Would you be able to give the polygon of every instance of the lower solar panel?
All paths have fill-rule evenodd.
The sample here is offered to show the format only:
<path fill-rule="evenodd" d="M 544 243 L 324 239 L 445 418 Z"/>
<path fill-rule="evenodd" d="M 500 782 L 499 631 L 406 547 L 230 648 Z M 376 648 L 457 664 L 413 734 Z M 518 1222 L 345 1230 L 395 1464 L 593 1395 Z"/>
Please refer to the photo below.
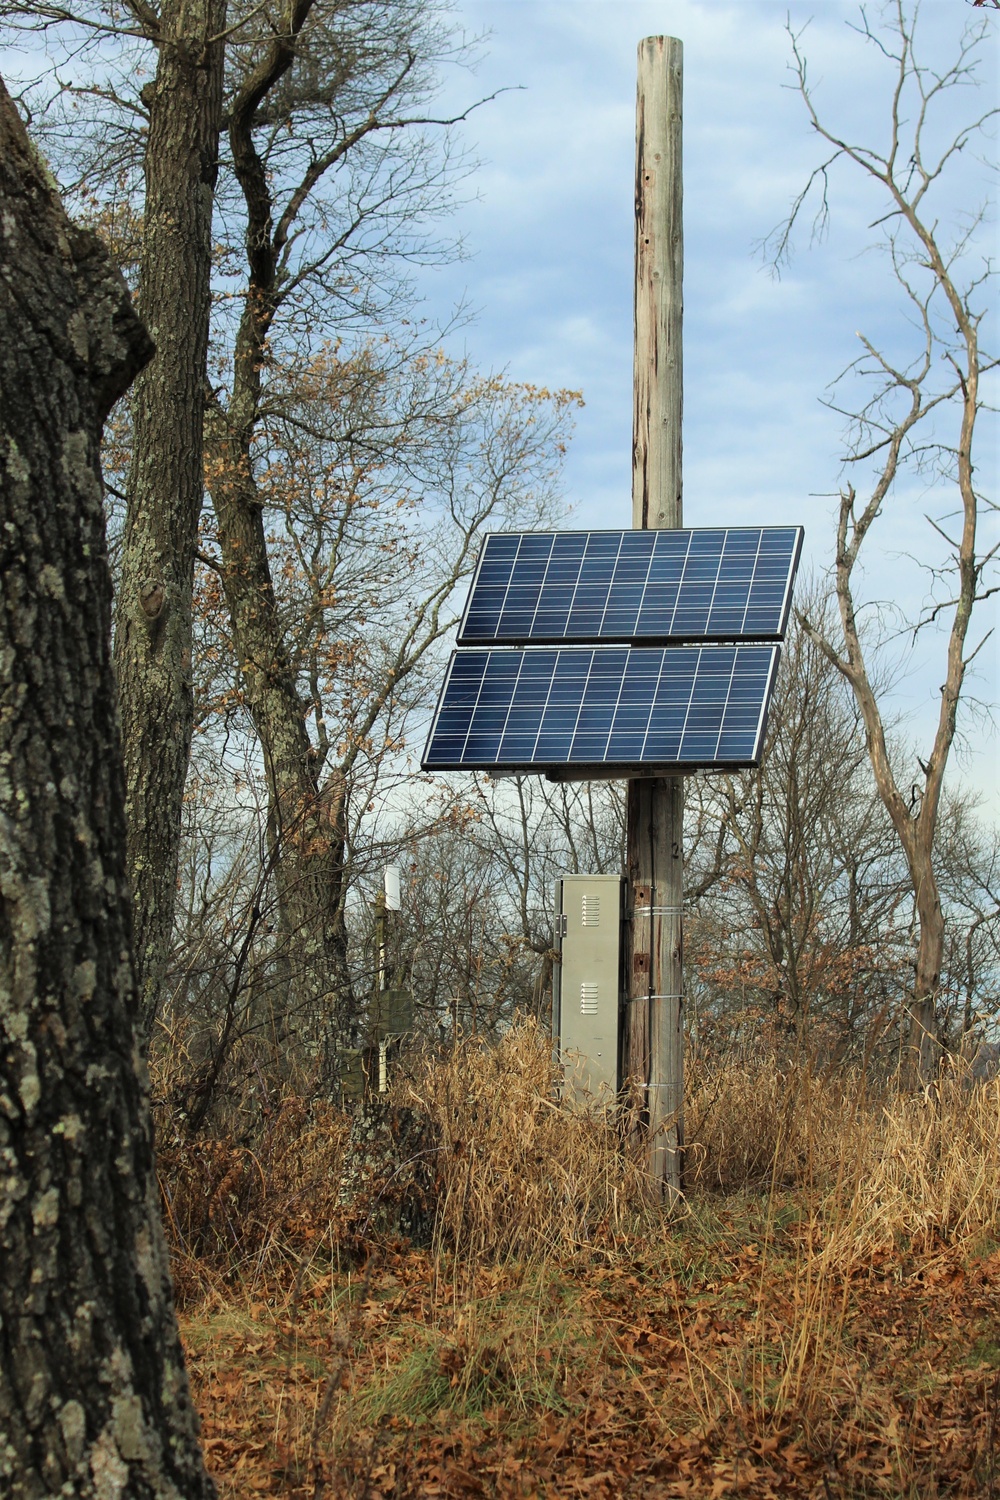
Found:
<path fill-rule="evenodd" d="M 504 648 L 458 650 L 452 656 L 422 763 L 424 770 L 483 769 L 502 774 L 529 772 L 584 779 L 714 768 L 755 767 L 761 760 L 768 705 L 781 648 L 758 644 L 727 646 Z"/>

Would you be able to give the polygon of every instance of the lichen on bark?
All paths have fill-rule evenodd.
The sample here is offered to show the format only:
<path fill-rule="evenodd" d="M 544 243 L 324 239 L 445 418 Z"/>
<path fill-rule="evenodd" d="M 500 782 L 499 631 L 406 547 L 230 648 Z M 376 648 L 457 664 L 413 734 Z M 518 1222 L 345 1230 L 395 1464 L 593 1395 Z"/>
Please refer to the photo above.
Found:
<path fill-rule="evenodd" d="M 125 855 L 124 784 L 110 649 L 110 582 L 106 558 L 98 453 L 103 418 L 152 351 L 120 277 L 96 239 L 70 224 L 6 91 L 0 86 L 0 575 L 0 1155 L 0 1494 L 13 1500 L 60 1496 L 92 1500 L 208 1500 L 216 1492 L 204 1470 L 177 1331 L 156 1189 L 147 1081 L 134 1026 L 137 1004 Z"/>

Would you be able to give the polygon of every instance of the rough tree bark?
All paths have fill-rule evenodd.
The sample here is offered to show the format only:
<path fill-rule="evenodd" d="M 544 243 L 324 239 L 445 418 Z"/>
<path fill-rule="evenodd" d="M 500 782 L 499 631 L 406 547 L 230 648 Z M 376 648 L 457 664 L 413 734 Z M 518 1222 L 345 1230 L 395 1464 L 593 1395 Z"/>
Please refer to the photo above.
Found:
<path fill-rule="evenodd" d="M 99 444 L 105 414 L 153 350 L 98 239 L 71 226 L 8 96 L 0 84 L 0 515 L 0 1103 L 0 1493 L 17 1500 L 68 1494 L 86 1500 L 207 1500 L 216 1493 L 203 1468 L 177 1331 L 159 1213 L 146 1080 L 134 1028 L 136 997 L 125 859 L 124 789 L 110 648 L 111 594 L 104 539 Z"/>
<path fill-rule="evenodd" d="M 143 6 L 140 15 L 160 51 L 155 79 L 142 93 L 150 115 L 144 160 L 145 199 L 138 307 L 157 344 L 157 355 L 136 382 L 132 397 L 134 431 L 115 633 L 115 663 L 119 681 L 127 789 L 128 865 L 134 900 L 135 942 L 143 1034 L 148 1038 L 159 1006 L 173 923 L 183 793 L 189 758 L 193 720 L 192 647 L 193 570 L 203 492 L 203 416 L 209 326 L 213 204 L 221 123 L 226 0 L 164 0 L 158 16 Z"/>
<path fill-rule="evenodd" d="M 290 1006 L 306 1008 L 324 1036 L 325 1072 L 335 1076 L 337 1054 L 349 1041 L 352 1004 L 343 911 L 346 834 L 346 780 L 336 768 L 322 781 L 306 727 L 305 713 L 285 646 L 268 559 L 262 512 L 249 462 L 238 434 L 219 408 L 209 421 L 210 485 L 222 558 L 220 573 L 244 695 L 263 754 L 268 795 L 268 832 L 282 931 L 287 943 Z"/>
<path fill-rule="evenodd" d="M 346 780 L 336 769 L 323 780 L 306 728 L 305 712 L 285 645 L 270 569 L 261 503 L 253 473 L 252 448 L 257 428 L 268 337 L 280 300 L 279 263 L 292 231 L 295 206 L 273 222 L 272 182 L 254 144 L 253 127 L 257 109 L 294 63 L 298 37 L 312 7 L 312 0 L 289 0 L 284 27 L 240 88 L 231 108 L 229 130 L 234 166 L 247 208 L 246 247 L 249 277 L 234 353 L 233 387 L 227 408 L 219 397 L 211 400 L 207 433 L 209 487 L 217 521 L 222 564 L 220 575 L 245 697 L 264 756 L 269 802 L 268 826 L 282 928 L 296 959 L 290 977 L 290 1002 L 316 1010 L 325 1043 L 327 1073 L 336 1074 L 338 1052 L 349 1042 L 352 1002 L 343 909 L 346 833 Z M 313 168 L 318 178 L 338 153 L 333 151 Z M 367 120 L 358 137 L 374 125 Z"/>
<path fill-rule="evenodd" d="M 289 974 L 291 1003 L 320 1021 L 327 1074 L 336 1077 L 338 1053 L 350 1040 L 354 1009 L 344 912 L 348 777 L 343 765 L 326 770 L 313 749 L 277 606 L 252 455 L 260 419 L 262 377 L 275 316 L 295 285 L 284 262 L 298 231 L 297 220 L 310 192 L 366 135 L 407 122 L 392 120 L 384 112 L 414 61 L 404 54 L 397 78 L 356 125 L 317 150 L 282 210 L 276 206 L 274 175 L 258 152 L 253 135 L 258 113 L 292 67 L 314 0 L 287 0 L 281 28 L 240 86 L 229 111 L 228 140 L 247 215 L 245 245 L 249 275 L 234 350 L 232 387 L 227 404 L 219 394 L 210 399 L 207 428 L 208 484 L 216 517 L 221 560 L 220 575 L 245 698 L 261 747 L 267 777 L 270 848 L 283 932 L 295 959 Z"/>

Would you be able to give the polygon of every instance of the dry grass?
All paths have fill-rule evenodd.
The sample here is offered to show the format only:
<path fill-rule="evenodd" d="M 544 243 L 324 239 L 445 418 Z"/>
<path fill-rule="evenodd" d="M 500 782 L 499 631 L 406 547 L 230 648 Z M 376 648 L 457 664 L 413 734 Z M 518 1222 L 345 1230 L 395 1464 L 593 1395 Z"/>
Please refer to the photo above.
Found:
<path fill-rule="evenodd" d="M 924 1094 L 870 1093 L 860 1077 L 726 1061 L 690 1079 L 686 1104 L 686 1210 L 704 1194 L 808 1192 L 815 1222 L 848 1259 L 904 1244 L 924 1246 L 1000 1235 L 1000 1079 L 974 1087 L 952 1076 Z M 417 1120 L 429 1157 L 435 1246 L 468 1263 L 556 1256 L 662 1222 L 649 1212 L 643 1158 L 617 1120 L 602 1110 L 569 1109 L 560 1103 L 550 1044 L 533 1022 L 514 1026 L 495 1048 L 471 1041 L 445 1057 L 416 1057 L 395 1084 L 389 1103 Z M 159 1161 L 168 1231 L 178 1266 L 235 1278 L 252 1278 L 342 1234 L 351 1217 L 340 1200 L 351 1123 L 340 1111 L 291 1093 L 272 1105 L 253 1145 L 160 1132 Z"/>
<path fill-rule="evenodd" d="M 558 1100 L 558 1070 L 549 1041 L 531 1021 L 515 1025 L 494 1048 L 471 1041 L 443 1060 L 432 1058 L 416 1063 L 396 1087 L 395 1098 L 427 1119 L 438 1144 L 435 1243 L 468 1262 L 557 1254 L 632 1224 L 647 1200 L 642 1160 L 623 1144 L 621 1133 L 604 1111 L 567 1110 Z"/>
<path fill-rule="evenodd" d="M 844 1174 L 850 1185 L 850 1203 L 840 1228 L 856 1254 L 868 1254 L 902 1242 L 931 1249 L 936 1243 L 963 1243 L 985 1237 L 1000 1238 L 1000 1078 L 971 1089 L 963 1078 L 950 1078 L 920 1097 L 897 1096 L 885 1102 L 871 1120 L 859 1119 L 844 1134 L 843 1149 L 850 1159 Z"/>
<path fill-rule="evenodd" d="M 866 1091 L 855 1078 L 838 1075 L 823 1077 L 804 1066 L 777 1067 L 773 1059 L 752 1060 L 733 1058 L 693 1070 L 687 1080 L 685 1115 L 687 1144 L 686 1179 L 688 1189 L 724 1192 L 798 1183 L 835 1174 L 841 1146 L 837 1134 L 867 1113 Z"/>
<path fill-rule="evenodd" d="M 841 1073 L 820 1076 L 808 1069 L 726 1063 L 693 1082 L 686 1104 L 688 1190 L 807 1189 L 813 1194 L 817 1214 L 849 1259 L 903 1244 L 924 1246 L 997 1235 L 1000 1222 L 1000 1080 L 974 1086 L 959 1072 L 917 1096 L 893 1089 L 872 1093 L 859 1074 Z"/>
<path fill-rule="evenodd" d="M 733 1064 L 692 1080 L 687 1109 L 689 1194 L 670 1214 L 648 1206 L 640 1161 L 623 1150 L 615 1121 L 559 1107 L 547 1039 L 522 1024 L 494 1052 L 470 1043 L 448 1058 L 418 1060 L 397 1086 L 397 1102 L 425 1123 L 435 1159 L 433 1243 L 423 1251 L 384 1235 L 362 1247 L 345 1235 L 339 1183 L 347 1126 L 338 1118 L 288 1112 L 274 1123 L 269 1150 L 241 1158 L 237 1187 L 196 1170 L 200 1158 L 167 1158 L 165 1186 L 186 1209 L 180 1265 L 197 1262 L 191 1229 L 231 1192 L 232 1207 L 212 1210 L 214 1295 L 189 1312 L 186 1330 L 212 1460 L 227 1500 L 255 1492 L 313 1500 L 336 1496 L 662 1496 L 975 1497 L 1000 1495 L 1000 1082 L 971 1090 L 953 1078 L 921 1098 L 867 1094 L 856 1079 Z"/>
<path fill-rule="evenodd" d="M 180 1135 L 158 1142 L 157 1165 L 177 1298 L 183 1304 L 212 1292 L 225 1298 L 225 1284 L 239 1285 L 251 1299 L 261 1278 L 301 1264 L 302 1249 L 314 1240 L 322 1224 L 326 1237 L 339 1212 L 338 1196 L 349 1124 L 340 1112 L 290 1095 L 276 1103 L 253 1147 L 216 1139 L 190 1139 Z"/>

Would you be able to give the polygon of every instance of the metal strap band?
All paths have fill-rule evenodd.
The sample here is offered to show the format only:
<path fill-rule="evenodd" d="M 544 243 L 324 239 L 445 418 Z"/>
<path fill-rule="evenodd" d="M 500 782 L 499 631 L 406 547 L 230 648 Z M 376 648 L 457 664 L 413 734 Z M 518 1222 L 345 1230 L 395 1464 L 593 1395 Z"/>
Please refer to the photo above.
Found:
<path fill-rule="evenodd" d="M 636 905 L 633 909 L 633 915 L 645 914 L 656 915 L 683 915 L 685 908 L 681 905 L 666 905 L 662 906 Z"/>
<path fill-rule="evenodd" d="M 649 1001 L 650 1000 L 676 1000 L 683 1001 L 686 997 L 686 993 L 674 994 L 648 994 L 644 993 L 638 995 L 626 997 L 625 1004 L 631 1004 Z"/>

